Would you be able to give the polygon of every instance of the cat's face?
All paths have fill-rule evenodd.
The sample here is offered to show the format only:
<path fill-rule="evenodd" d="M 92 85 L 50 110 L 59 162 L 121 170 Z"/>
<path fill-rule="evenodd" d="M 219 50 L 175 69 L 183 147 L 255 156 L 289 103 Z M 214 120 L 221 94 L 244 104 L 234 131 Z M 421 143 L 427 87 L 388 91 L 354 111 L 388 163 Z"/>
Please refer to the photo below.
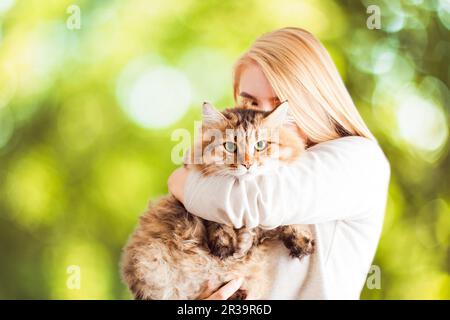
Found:
<path fill-rule="evenodd" d="M 231 108 L 220 112 L 206 102 L 203 107 L 202 143 L 197 145 L 197 159 L 202 159 L 195 164 L 199 170 L 205 174 L 230 175 L 237 177 L 253 176 L 284 163 L 294 161 L 304 148 L 303 141 L 293 130 L 283 126 L 287 115 L 288 107 L 286 103 L 281 105 L 271 112 L 258 110 L 246 107 Z"/>

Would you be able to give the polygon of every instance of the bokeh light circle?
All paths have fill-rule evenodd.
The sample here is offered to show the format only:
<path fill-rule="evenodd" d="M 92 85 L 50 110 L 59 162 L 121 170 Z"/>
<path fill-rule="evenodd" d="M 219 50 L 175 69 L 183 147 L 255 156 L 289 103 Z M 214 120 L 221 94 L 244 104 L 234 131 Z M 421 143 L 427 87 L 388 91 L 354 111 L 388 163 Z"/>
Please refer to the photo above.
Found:
<path fill-rule="evenodd" d="M 7 12 L 15 3 L 15 0 L 1 0 L 0 3 L 0 14 L 3 13 Z"/>
<path fill-rule="evenodd" d="M 131 84 L 127 84 L 123 87 L 119 88 L 119 95 L 122 108 L 131 120 L 145 128 L 158 129 L 170 126 L 177 122 L 184 114 L 187 110 L 191 102 L 191 86 L 189 80 L 182 72 L 177 69 L 163 65 L 158 65 L 144 71 L 133 80 Z"/>
<path fill-rule="evenodd" d="M 406 90 L 398 95 L 399 102 L 396 114 L 397 122 L 400 135 L 404 139 L 411 145 L 416 148 L 423 151 L 436 151 L 446 143 L 448 135 L 448 128 L 445 115 L 441 108 L 429 100 L 423 97 L 413 90 Z"/>

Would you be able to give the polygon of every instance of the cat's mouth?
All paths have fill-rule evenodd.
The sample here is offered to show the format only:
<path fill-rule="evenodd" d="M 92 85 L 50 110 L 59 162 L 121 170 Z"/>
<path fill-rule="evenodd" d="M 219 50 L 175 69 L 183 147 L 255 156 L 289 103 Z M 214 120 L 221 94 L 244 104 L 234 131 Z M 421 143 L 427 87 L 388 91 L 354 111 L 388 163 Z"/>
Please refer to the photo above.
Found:
<path fill-rule="evenodd" d="M 252 165 L 248 167 L 243 165 L 237 165 L 237 166 L 233 168 L 232 172 L 234 176 L 239 177 L 249 177 L 257 175 L 258 171 L 258 166 L 256 165 Z"/>

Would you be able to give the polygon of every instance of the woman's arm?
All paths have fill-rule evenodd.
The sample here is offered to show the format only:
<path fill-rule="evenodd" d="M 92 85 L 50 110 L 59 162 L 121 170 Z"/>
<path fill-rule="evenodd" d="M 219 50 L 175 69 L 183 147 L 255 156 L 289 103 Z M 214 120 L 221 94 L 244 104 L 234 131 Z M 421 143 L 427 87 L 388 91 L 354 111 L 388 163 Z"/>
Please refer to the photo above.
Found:
<path fill-rule="evenodd" d="M 335 220 L 364 219 L 374 206 L 384 206 L 386 197 L 390 171 L 389 165 L 378 144 L 365 138 L 357 137 L 345 137 L 319 144 L 308 149 L 295 164 L 281 167 L 274 172 L 241 181 L 230 177 L 205 177 L 194 171 L 180 174 L 185 181 L 177 186 L 178 190 L 174 193 L 184 204 L 188 211 L 205 219 L 232 225 L 237 229 L 243 226 L 252 227 L 274 228 L 280 225 L 299 224 L 315 224 Z M 172 187 L 178 182 L 172 180 Z"/>

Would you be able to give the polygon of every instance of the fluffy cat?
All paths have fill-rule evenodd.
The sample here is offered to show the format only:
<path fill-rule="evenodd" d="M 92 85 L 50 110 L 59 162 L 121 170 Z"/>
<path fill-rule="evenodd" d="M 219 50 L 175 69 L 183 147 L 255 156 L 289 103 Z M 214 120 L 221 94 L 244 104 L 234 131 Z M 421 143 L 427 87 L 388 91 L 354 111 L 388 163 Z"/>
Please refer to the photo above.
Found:
<path fill-rule="evenodd" d="M 208 281 L 212 281 L 214 287 L 218 288 L 226 282 L 239 276 L 244 276 L 244 281 L 241 287 L 230 299 L 262 299 L 267 296 L 270 285 L 267 279 L 269 268 L 267 255 L 268 245 L 271 241 L 282 241 L 289 250 L 292 257 L 301 258 L 312 253 L 314 249 L 314 240 L 305 226 L 297 225 L 283 226 L 270 230 L 242 228 L 238 229 L 202 219 L 187 212 L 182 203 L 169 195 L 150 205 L 146 213 L 141 216 L 139 224 L 123 251 L 122 260 L 122 278 L 136 299 L 197 299 Z M 220 112 L 206 102 L 203 106 L 202 136 L 190 153 L 192 163 L 184 165 L 191 170 L 198 170 L 205 175 L 228 175 L 239 179 L 263 173 L 265 169 L 293 162 L 304 149 L 304 145 L 298 134 L 284 126 L 288 108 L 285 102 L 271 112 L 261 111 L 244 106 L 233 108 Z M 199 156 L 195 156 L 195 146 L 201 151 Z"/>

